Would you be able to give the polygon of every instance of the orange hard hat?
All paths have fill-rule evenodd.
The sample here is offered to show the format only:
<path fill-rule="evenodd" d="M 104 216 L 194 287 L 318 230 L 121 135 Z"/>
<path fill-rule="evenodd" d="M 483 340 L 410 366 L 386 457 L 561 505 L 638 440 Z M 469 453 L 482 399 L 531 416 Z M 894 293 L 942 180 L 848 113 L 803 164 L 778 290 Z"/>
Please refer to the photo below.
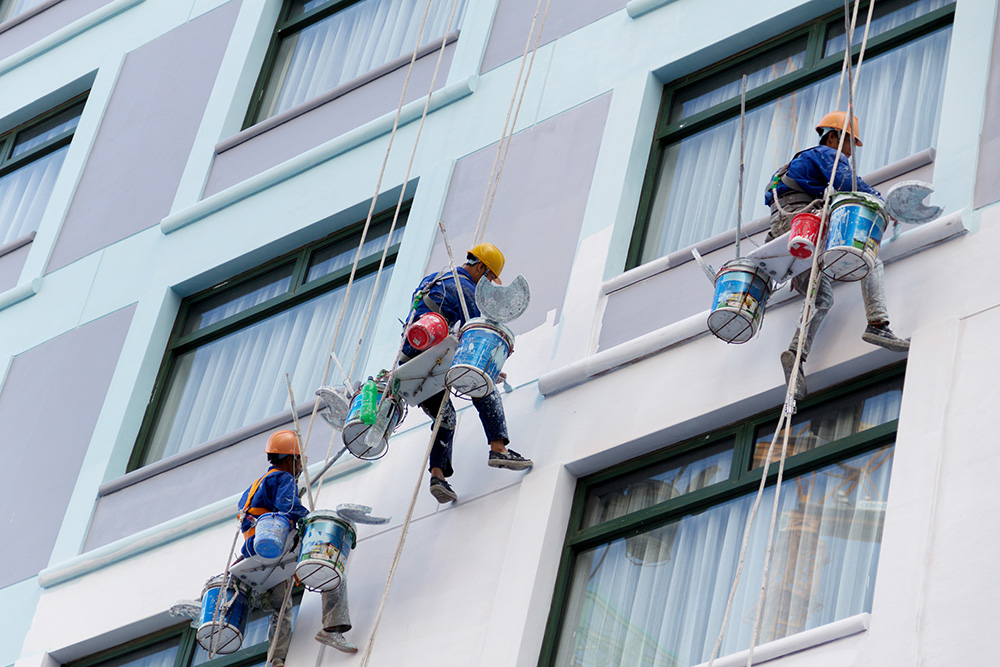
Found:
<path fill-rule="evenodd" d="M 273 433 L 268 439 L 265 448 L 265 452 L 269 454 L 296 455 L 300 454 L 297 437 L 294 431 L 290 430 L 280 430 Z"/>
<path fill-rule="evenodd" d="M 859 147 L 863 145 L 859 135 L 857 116 L 853 116 L 853 121 L 850 128 L 847 127 L 847 113 L 843 111 L 833 111 L 825 115 L 819 122 L 816 127 L 817 132 L 821 137 L 829 130 L 846 131 L 849 135 L 853 136 L 854 141 L 854 145 Z"/>

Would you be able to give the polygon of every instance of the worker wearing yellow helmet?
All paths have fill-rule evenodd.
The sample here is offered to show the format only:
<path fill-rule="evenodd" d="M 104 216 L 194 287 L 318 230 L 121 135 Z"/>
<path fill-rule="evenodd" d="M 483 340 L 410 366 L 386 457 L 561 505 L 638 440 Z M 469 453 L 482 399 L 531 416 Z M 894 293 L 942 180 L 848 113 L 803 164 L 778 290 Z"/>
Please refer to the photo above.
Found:
<path fill-rule="evenodd" d="M 818 145 L 798 153 L 774 174 L 765 190 L 765 202 L 771 209 L 770 230 L 766 240 L 772 240 L 789 231 L 792 219 L 796 213 L 810 206 L 818 207 L 833 173 L 833 189 L 839 192 L 851 191 L 855 181 L 849 158 L 862 144 L 857 116 L 848 123 L 847 112 L 833 111 L 823 116 L 815 127 L 819 140 Z M 894 351 L 905 352 L 909 347 L 909 340 L 898 337 L 890 329 L 885 296 L 882 261 L 876 257 L 873 269 L 860 281 L 868 325 L 862 336 L 863 341 Z M 802 355 L 797 378 L 796 399 L 806 397 L 804 363 L 810 351 L 814 338 L 833 303 L 832 279 L 820 271 L 814 312 L 802 343 Z M 801 332 L 797 330 L 787 350 L 781 353 L 780 360 L 787 383 L 790 379 Z M 804 296 L 807 292 L 809 272 L 804 272 L 792 279 L 793 288 Z M 882 199 L 881 194 L 858 177 L 855 190 Z M 838 146 L 841 146 L 841 156 L 837 159 Z"/>
<path fill-rule="evenodd" d="M 414 312 L 412 322 L 429 312 L 435 312 L 444 317 L 449 327 L 465 325 L 465 318 L 455 279 L 460 283 L 470 318 L 481 317 L 475 299 L 476 284 L 484 278 L 496 284 L 501 284 L 500 276 L 505 264 L 505 257 L 498 247 L 490 243 L 483 242 L 475 245 L 467 251 L 465 264 L 456 268 L 454 276 L 450 270 L 443 270 L 423 278 L 413 295 Z M 438 434 L 433 445 L 429 461 L 431 494 L 441 503 L 457 500 L 457 495 L 445 478 L 452 476 L 452 446 L 456 424 L 455 411 L 446 390 L 423 401 L 419 406 L 434 420 L 443 401 L 445 402 Z M 479 414 L 490 449 L 487 464 L 492 467 L 514 470 L 523 470 L 532 466 L 532 462 L 505 446 L 509 443 L 505 417 L 499 392 L 495 389 L 491 394 L 471 400 Z M 421 353 L 404 340 L 402 362 L 415 357 Z"/>

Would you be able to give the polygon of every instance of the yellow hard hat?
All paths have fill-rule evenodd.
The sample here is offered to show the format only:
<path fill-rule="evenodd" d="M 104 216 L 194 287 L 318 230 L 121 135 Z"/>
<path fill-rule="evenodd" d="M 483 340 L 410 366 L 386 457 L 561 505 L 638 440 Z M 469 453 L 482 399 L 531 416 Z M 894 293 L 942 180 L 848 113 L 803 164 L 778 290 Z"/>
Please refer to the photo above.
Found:
<path fill-rule="evenodd" d="M 279 430 L 272 434 L 268 439 L 265 448 L 265 452 L 269 454 L 300 455 L 297 436 L 293 430 Z"/>
<path fill-rule="evenodd" d="M 819 122 L 816 127 L 816 131 L 822 136 L 826 130 L 830 130 L 845 131 L 854 138 L 854 145 L 859 147 L 863 145 L 859 135 L 858 124 L 858 120 L 856 116 L 853 117 L 853 121 L 849 129 L 846 122 L 847 113 L 843 111 L 833 111 L 825 115 Z"/>
<path fill-rule="evenodd" d="M 493 244 L 484 242 L 476 245 L 467 252 L 472 255 L 482 262 L 495 276 L 499 277 L 503 269 L 505 262 L 504 254 Z"/>

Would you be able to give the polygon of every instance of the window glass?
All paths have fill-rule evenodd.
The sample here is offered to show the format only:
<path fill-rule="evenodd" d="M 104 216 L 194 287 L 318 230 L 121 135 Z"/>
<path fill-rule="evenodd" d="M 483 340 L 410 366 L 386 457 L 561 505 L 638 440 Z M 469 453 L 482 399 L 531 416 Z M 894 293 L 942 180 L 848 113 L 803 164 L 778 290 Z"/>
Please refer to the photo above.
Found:
<path fill-rule="evenodd" d="M 735 228 L 738 185 L 740 119 L 735 117 L 662 148 L 639 263 L 644 263 Z M 854 104 L 860 111 L 860 132 L 865 144 L 857 153 L 858 169 L 861 175 L 935 145 L 951 32 L 950 26 L 865 62 Z M 840 72 L 747 112 L 746 125 L 744 221 L 768 215 L 762 192 L 772 174 L 798 151 L 816 144 L 815 123 L 824 113 L 837 107 Z"/>
<path fill-rule="evenodd" d="M 327 247 L 317 250 L 310 259 L 307 281 L 312 281 L 352 265 L 357 252 L 358 239 L 354 237 L 336 242 Z M 372 225 L 367 236 L 361 251 L 361 257 L 381 255 L 386 245 L 386 240 L 391 224 L 391 219 L 381 223 Z M 402 210 L 400 215 L 389 246 L 401 242 L 403 234 L 403 227 L 407 218 L 407 210 Z"/>
<path fill-rule="evenodd" d="M 644 532 L 577 553 L 554 665 L 696 665 L 708 659 L 717 637 L 738 561 L 741 541 L 754 496 L 749 494 Z M 768 642 L 870 610 L 881 539 L 894 448 L 888 446 L 783 482 L 760 643 Z M 720 654 L 727 655 L 749 647 L 769 525 L 762 512 L 751 531 L 745 566 Z M 764 493 L 762 507 L 770 507 L 774 503 L 774 486 Z"/>
<path fill-rule="evenodd" d="M 183 332 L 185 334 L 207 327 L 225 318 L 238 314 L 273 298 L 288 292 L 291 285 L 294 262 L 290 262 L 284 265 L 227 290 L 222 294 L 199 301 L 190 308 Z"/>
<path fill-rule="evenodd" d="M 84 103 L 79 103 L 33 126 L 22 131 L 16 136 L 12 152 L 12 158 L 25 153 L 59 136 L 75 130 L 79 122 L 83 109 Z"/>
<path fill-rule="evenodd" d="M 291 19 L 297 18 L 319 7 L 331 4 L 337 0 L 291 0 L 288 16 Z"/>
<path fill-rule="evenodd" d="M 49 200 L 50 195 L 68 150 L 67 146 L 44 156 L 0 177 L 0 245 L 7 243 L 24 236 L 37 229 Z"/>
<path fill-rule="evenodd" d="M 869 40 L 913 20 L 952 3 L 955 0 L 878 0 L 875 5 L 868 35 Z M 846 49 L 845 25 L 843 21 L 836 21 L 828 28 L 824 57 L 842 52 Z M 852 41 L 852 45 L 859 46 L 864 36 L 865 23 L 867 19 L 867 7 L 862 7 L 858 14 L 858 21 Z"/>
<path fill-rule="evenodd" d="M 902 377 L 888 383 L 880 385 L 796 414 L 789 427 L 788 455 L 800 454 L 843 438 L 898 419 L 902 395 Z M 759 426 L 756 431 L 752 467 L 756 468 L 762 466 L 777 425 L 776 421 Z M 772 462 L 779 458 L 783 434 L 779 434 L 772 457 Z"/>
<path fill-rule="evenodd" d="M 100 663 L 98 667 L 173 667 L 180 645 L 180 637 L 175 637 L 170 639 L 104 662 Z"/>
<path fill-rule="evenodd" d="M 645 468 L 640 471 L 594 486 L 588 491 L 582 528 L 599 524 L 729 479 L 735 438 L 727 438 L 722 441 L 673 458 L 663 463 Z"/>
<path fill-rule="evenodd" d="M 256 120 L 263 120 L 356 78 L 435 40 L 439 40 L 446 35 L 453 4 L 451 0 L 433 0 L 419 44 L 417 38 L 423 18 L 425 3 L 411 0 L 362 0 L 281 38 L 270 72 Z M 460 24 L 468 0 L 460 0 L 450 31 L 456 30 Z M 320 6 L 314 2 L 292 4 L 293 16 Z"/>

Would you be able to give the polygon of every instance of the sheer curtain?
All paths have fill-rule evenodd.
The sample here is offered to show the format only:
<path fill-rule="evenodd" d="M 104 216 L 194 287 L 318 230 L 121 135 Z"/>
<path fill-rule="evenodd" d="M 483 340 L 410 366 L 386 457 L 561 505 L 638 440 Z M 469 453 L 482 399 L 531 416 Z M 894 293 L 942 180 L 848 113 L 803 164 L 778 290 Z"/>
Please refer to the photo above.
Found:
<path fill-rule="evenodd" d="M 855 101 L 865 146 L 858 151 L 858 169 L 861 175 L 935 145 L 951 32 L 950 26 L 864 63 Z M 641 262 L 649 261 L 736 227 L 740 122 L 738 116 L 663 149 Z M 815 122 L 828 110 L 846 107 L 846 98 L 837 106 L 840 78 L 837 74 L 747 113 L 746 124 L 744 222 L 768 214 L 763 202 L 763 190 L 775 170 L 789 160 L 795 152 L 816 144 Z"/>
<path fill-rule="evenodd" d="M 136 651 L 100 664 L 99 667 L 172 667 L 176 660 L 180 641 L 178 637 Z"/>
<path fill-rule="evenodd" d="M 7 2 L 0 1 L 0 22 L 18 15 L 28 10 L 45 2 L 47 0 L 7 0 Z"/>
<path fill-rule="evenodd" d="M 0 245 L 10 242 L 36 230 L 46 207 L 55 182 L 68 150 L 68 145 L 1 177 L 0 178 Z"/>
<path fill-rule="evenodd" d="M 426 5 L 423 0 L 363 0 L 287 38 L 282 42 L 260 112 L 260 119 L 272 116 L 362 75 L 417 48 L 417 38 Z M 445 35 L 452 6 L 452 0 L 433 0 L 419 46 L 427 44 Z M 461 23 L 467 0 L 460 0 L 451 29 L 455 30 Z"/>
<path fill-rule="evenodd" d="M 737 564 L 742 536 L 754 496 L 748 495 L 642 534 L 646 538 L 637 546 L 634 535 L 578 554 L 556 664 L 577 666 L 690 666 L 707 660 L 718 634 Z M 870 609 L 892 459 L 891 445 L 783 483 L 778 523 L 760 641 L 767 642 Z M 721 651 L 724 655 L 747 648 L 751 639 L 755 604 L 760 585 L 768 526 L 766 511 L 755 523 L 748 548 L 746 563 Z M 764 508 L 773 504 L 773 486 L 762 499 Z"/>
<path fill-rule="evenodd" d="M 159 460 L 289 409 L 285 373 L 290 373 L 297 401 L 304 403 L 314 397 L 312 393 L 320 383 L 346 289 L 340 288 L 285 311 L 178 357 L 169 381 L 170 387 L 166 394 L 145 462 Z M 375 273 L 355 280 L 335 352 L 347 365 L 352 357 L 359 338 L 366 308 L 374 288 Z M 391 266 L 383 273 L 375 303 L 376 310 L 381 303 L 391 276 Z M 370 344 L 366 341 L 360 350 L 361 360 L 367 357 Z"/>

